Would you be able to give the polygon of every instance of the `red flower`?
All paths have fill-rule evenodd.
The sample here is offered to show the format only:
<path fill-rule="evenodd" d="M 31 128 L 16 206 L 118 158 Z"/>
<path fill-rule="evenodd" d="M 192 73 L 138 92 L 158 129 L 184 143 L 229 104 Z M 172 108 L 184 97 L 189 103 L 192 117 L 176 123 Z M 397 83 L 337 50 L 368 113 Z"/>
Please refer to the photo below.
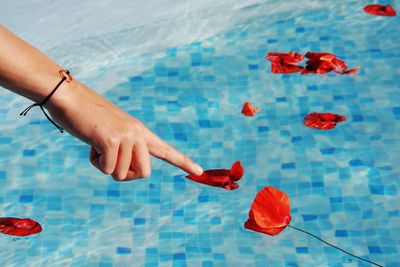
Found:
<path fill-rule="evenodd" d="M 396 16 L 397 14 L 395 10 L 394 10 L 392 6 L 388 5 L 387 6 L 379 4 L 372 4 L 364 7 L 364 11 L 369 14 L 371 15 L 380 16 Z"/>
<path fill-rule="evenodd" d="M 207 170 L 203 172 L 203 174 L 199 176 L 195 176 L 191 175 L 185 176 L 188 178 L 199 183 L 205 184 L 218 187 L 224 188 L 228 190 L 233 190 L 238 188 L 240 186 L 235 182 L 240 180 L 244 174 L 244 170 L 242 166 L 240 161 L 236 161 L 232 166 L 230 170 L 222 169 Z"/>
<path fill-rule="evenodd" d="M 263 233 L 270 235 L 277 235 L 287 227 L 291 220 L 290 209 L 290 200 L 288 196 L 283 192 L 270 186 L 268 186 L 263 189 L 259 191 L 254 200 L 250 211 L 249 212 L 249 219 L 245 222 L 244 227 L 251 230 Z"/>
<path fill-rule="evenodd" d="M 333 71 L 339 74 L 353 74 L 357 72 L 360 68 L 356 68 L 348 70 L 348 68 L 344 61 L 337 58 L 337 56 L 333 54 L 322 52 L 309 52 L 304 56 L 309 59 L 306 63 L 306 65 L 301 74 L 307 74 L 311 73 L 316 74 L 325 74 L 329 72 Z"/>
<path fill-rule="evenodd" d="M 37 222 L 28 218 L 20 219 L 22 218 L 2 217 L 4 218 L 0 218 L 0 233 L 17 236 L 26 236 L 36 234 L 42 231 L 41 225 Z"/>
<path fill-rule="evenodd" d="M 328 113 L 318 113 L 314 112 L 309 114 L 304 118 L 304 125 L 308 127 L 323 130 L 329 130 L 335 128 L 337 123 L 342 122 L 346 120 L 346 117 L 340 115 Z"/>
<path fill-rule="evenodd" d="M 271 61 L 271 72 L 274 73 L 293 73 L 301 71 L 304 67 L 293 64 L 303 60 L 305 56 L 294 52 L 293 51 L 286 53 L 282 53 L 270 52 L 264 57 L 270 61 Z"/>
<path fill-rule="evenodd" d="M 261 110 L 257 107 L 254 107 L 251 103 L 247 102 L 245 102 L 242 109 L 241 113 L 246 116 L 252 117 L 253 116 Z"/>

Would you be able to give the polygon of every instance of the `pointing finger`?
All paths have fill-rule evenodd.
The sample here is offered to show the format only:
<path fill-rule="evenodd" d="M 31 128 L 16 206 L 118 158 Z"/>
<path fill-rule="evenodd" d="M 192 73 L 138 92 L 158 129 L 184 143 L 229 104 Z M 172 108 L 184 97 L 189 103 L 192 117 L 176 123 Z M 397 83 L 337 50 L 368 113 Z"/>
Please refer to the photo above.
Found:
<path fill-rule="evenodd" d="M 204 170 L 200 166 L 195 163 L 187 156 L 178 151 L 174 148 L 160 139 L 160 138 L 148 129 L 146 127 L 145 131 L 147 139 L 148 146 L 150 154 L 180 168 L 186 172 L 190 174 L 198 176 L 202 174 Z"/>

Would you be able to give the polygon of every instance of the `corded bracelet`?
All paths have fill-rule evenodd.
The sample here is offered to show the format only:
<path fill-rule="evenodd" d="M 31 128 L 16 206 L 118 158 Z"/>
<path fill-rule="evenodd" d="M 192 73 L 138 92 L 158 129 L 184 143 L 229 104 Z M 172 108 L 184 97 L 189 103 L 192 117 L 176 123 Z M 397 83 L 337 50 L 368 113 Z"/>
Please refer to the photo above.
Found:
<path fill-rule="evenodd" d="M 59 74 L 62 78 L 49 95 L 40 103 L 35 103 L 29 106 L 20 113 L 20 116 L 26 116 L 26 115 L 33 107 L 38 106 L 39 106 L 46 117 L 53 125 L 55 125 L 60 132 L 63 133 L 64 129 L 52 120 L 48 114 L 44 110 L 43 106 L 51 97 L 56 91 L 63 82 L 65 81 L 69 82 L 73 80 L 73 79 L 68 70 L 61 70 L 60 69 Z"/>

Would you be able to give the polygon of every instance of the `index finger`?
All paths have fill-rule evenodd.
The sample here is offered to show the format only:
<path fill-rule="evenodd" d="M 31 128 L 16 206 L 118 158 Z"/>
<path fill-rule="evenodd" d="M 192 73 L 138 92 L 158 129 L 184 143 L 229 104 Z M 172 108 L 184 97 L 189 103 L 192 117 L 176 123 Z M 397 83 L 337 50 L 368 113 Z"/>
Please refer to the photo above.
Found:
<path fill-rule="evenodd" d="M 148 147 L 150 154 L 171 164 L 175 166 L 180 168 L 190 174 L 197 176 L 201 175 L 203 173 L 203 169 L 198 165 L 192 161 L 189 157 L 183 154 L 162 140 L 156 135 L 148 129 L 146 127 L 146 134 Z"/>

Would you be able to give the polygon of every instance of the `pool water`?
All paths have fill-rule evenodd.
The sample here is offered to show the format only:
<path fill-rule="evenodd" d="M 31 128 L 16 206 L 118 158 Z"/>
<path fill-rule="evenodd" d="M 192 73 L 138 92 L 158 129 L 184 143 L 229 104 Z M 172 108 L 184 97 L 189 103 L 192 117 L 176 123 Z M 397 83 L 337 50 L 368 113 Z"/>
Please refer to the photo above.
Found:
<path fill-rule="evenodd" d="M 157 51 L 131 56 L 87 72 L 82 71 L 76 76 L 90 86 L 103 92 L 104 96 L 143 122 L 162 138 L 193 158 L 205 168 L 228 168 L 238 159 L 244 164 L 245 175 L 236 191 L 228 191 L 199 184 L 185 178 L 185 173 L 157 159 L 152 160 L 153 171 L 150 178 L 128 183 L 118 183 L 97 171 L 88 161 L 88 147 L 67 134 L 61 135 L 37 110 L 25 118 L 17 118 L 27 102 L 21 103 L 18 96 L 2 93 L 0 115 L 0 216 L 30 217 L 42 223 L 43 233 L 27 238 L 15 238 L 3 235 L 0 239 L 0 262 L 2 266 L 265 266 L 369 266 L 364 263 L 323 244 L 317 240 L 290 228 L 273 237 L 246 230 L 242 227 L 256 193 L 265 186 L 271 185 L 285 192 L 291 199 L 292 225 L 310 232 L 357 255 L 386 266 L 400 266 L 399 252 L 400 248 L 400 137 L 400 87 L 399 18 L 372 17 L 361 11 L 368 1 L 324 1 L 325 5 L 293 10 L 280 10 L 266 15 L 261 11 L 275 9 L 272 2 L 245 7 L 240 12 L 255 10 L 254 15 L 207 38 Z M 270 73 L 270 63 L 263 58 L 267 52 L 283 52 L 294 51 L 304 54 L 308 51 L 332 52 L 345 61 L 350 68 L 362 67 L 356 75 L 283 75 Z M 330 131 L 318 131 L 303 126 L 303 117 L 310 112 L 331 112 L 346 116 L 348 120 Z M 245 101 L 251 102 L 262 111 L 250 119 L 239 113 Z M 22 120 L 17 128 L 9 127 L 17 120 Z"/>

